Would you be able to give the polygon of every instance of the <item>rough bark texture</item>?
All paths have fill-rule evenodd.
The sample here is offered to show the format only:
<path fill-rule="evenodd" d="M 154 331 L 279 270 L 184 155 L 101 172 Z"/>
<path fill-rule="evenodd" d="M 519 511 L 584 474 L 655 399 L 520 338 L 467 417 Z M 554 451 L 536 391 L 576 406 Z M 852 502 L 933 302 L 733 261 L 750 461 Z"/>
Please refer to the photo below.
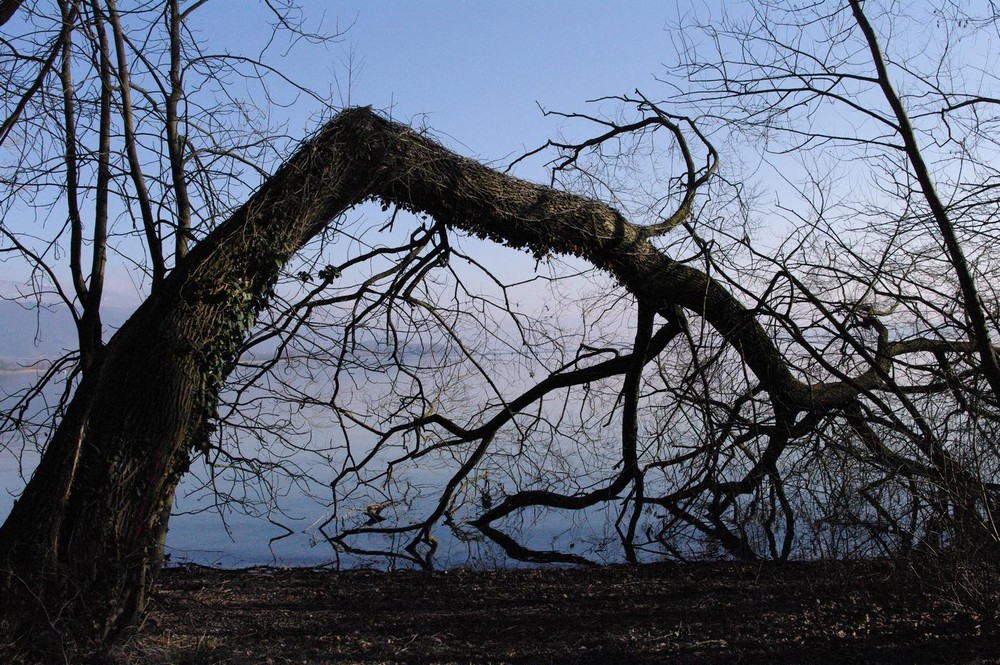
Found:
<path fill-rule="evenodd" d="M 611 273 L 641 300 L 664 313 L 678 305 L 702 314 L 732 343 L 775 400 L 794 411 L 804 408 L 824 391 L 808 388 L 793 377 L 764 331 L 740 303 L 703 273 L 672 261 L 644 239 L 640 229 L 603 204 L 504 175 L 452 153 L 406 127 L 383 120 L 366 107 L 342 112 L 309 141 L 238 211 L 197 246 L 107 344 L 52 439 L 36 473 L 0 531 L 0 567 L 6 570 L 7 620 L 25 629 L 47 622 L 76 638 L 105 644 L 136 623 L 144 610 L 146 594 L 159 566 L 163 534 L 176 484 L 203 438 L 221 386 L 232 365 L 234 353 L 256 313 L 264 305 L 279 268 L 300 247 L 350 207 L 372 197 L 430 215 L 452 227 L 540 255 L 555 252 L 578 255 Z"/>

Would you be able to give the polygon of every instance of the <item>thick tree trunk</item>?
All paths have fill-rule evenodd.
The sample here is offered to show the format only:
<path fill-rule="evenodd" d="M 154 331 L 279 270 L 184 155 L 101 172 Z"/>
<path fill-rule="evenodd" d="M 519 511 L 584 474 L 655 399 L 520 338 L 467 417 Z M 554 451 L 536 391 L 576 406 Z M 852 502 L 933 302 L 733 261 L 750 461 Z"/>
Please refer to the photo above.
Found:
<path fill-rule="evenodd" d="M 279 269 L 296 250 L 351 206 L 372 197 L 426 213 L 451 226 L 538 254 L 564 252 L 582 256 L 609 271 L 640 298 L 663 312 L 677 304 L 703 314 L 734 344 L 771 394 L 791 407 L 802 407 L 810 398 L 808 390 L 793 378 L 763 330 L 733 297 L 700 272 L 672 261 L 647 242 L 639 229 L 602 204 L 506 176 L 454 154 L 405 127 L 383 120 L 367 109 L 351 109 L 336 116 L 229 219 L 200 243 L 108 343 L 81 386 L 25 491 L 0 530 L 0 568 L 5 570 L 7 620 L 25 629 L 47 622 L 76 639 L 104 645 L 138 621 L 162 554 L 162 536 L 176 484 L 203 438 L 223 381 L 254 314 L 263 306 Z"/>
<path fill-rule="evenodd" d="M 264 303 L 277 272 L 294 251 L 357 199 L 361 187 L 338 157 L 341 129 L 350 127 L 353 113 L 323 131 L 265 184 L 238 212 L 200 244 L 108 343 L 78 390 L 28 486 L 0 530 L 0 566 L 5 572 L 6 617 L 22 629 L 39 630 L 48 621 L 60 632 L 72 631 L 74 639 L 105 643 L 138 620 L 162 553 L 161 537 L 176 484 L 204 437 L 220 388 L 254 314 Z"/>

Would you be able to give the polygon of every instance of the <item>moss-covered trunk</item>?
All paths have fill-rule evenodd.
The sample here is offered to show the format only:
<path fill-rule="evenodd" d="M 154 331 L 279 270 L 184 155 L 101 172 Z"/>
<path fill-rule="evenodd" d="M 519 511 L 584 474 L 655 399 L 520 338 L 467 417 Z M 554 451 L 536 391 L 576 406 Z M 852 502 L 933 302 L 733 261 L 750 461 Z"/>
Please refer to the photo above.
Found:
<path fill-rule="evenodd" d="M 49 626 L 77 641 L 106 645 L 140 618 L 162 554 L 162 538 L 177 482 L 206 435 L 205 429 L 237 349 L 259 308 L 265 305 L 277 272 L 294 251 L 356 200 L 359 185 L 336 160 L 336 147 L 329 135 L 352 125 L 349 113 L 305 145 L 244 206 L 199 245 L 110 340 L 82 382 L 29 483 L 0 530 L 0 568 L 3 572 L 5 622 L 20 632 L 42 630 Z"/>

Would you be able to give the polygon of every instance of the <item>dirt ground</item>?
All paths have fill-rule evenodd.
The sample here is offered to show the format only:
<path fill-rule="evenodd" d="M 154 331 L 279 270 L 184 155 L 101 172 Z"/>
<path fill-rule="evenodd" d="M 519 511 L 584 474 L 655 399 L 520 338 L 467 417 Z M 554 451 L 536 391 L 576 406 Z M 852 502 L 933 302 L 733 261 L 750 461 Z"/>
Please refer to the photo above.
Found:
<path fill-rule="evenodd" d="M 172 569 L 164 572 L 147 626 L 119 655 L 120 662 L 163 663 L 603 663 L 1000 663 L 1000 633 L 975 613 L 948 600 L 948 592 L 920 583 L 884 564 L 804 563 L 761 564 L 701 563 L 569 569 L 427 572 Z"/>

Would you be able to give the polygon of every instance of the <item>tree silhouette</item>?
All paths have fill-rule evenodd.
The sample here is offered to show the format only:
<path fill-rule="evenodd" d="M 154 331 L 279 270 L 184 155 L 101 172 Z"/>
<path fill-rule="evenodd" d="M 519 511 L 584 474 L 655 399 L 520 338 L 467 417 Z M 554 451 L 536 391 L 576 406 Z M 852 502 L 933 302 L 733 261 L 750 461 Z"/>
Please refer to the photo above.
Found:
<path fill-rule="evenodd" d="M 995 547 L 997 397 L 993 298 L 981 287 L 992 267 L 975 267 L 994 223 L 991 164 L 979 153 L 960 156 L 983 180 L 955 180 L 950 198 L 937 194 L 950 169 L 927 166 L 935 152 L 914 128 L 907 98 L 896 93 L 878 33 L 860 3 L 781 12 L 769 6 L 723 35 L 742 44 L 739 69 L 726 53 L 685 63 L 685 76 L 701 88 L 682 97 L 688 116 L 637 93 L 617 99 L 637 117 L 629 122 L 571 114 L 601 129 L 587 141 L 553 143 L 556 176 L 576 176 L 592 196 L 521 180 L 450 151 L 431 138 L 366 108 L 348 108 L 332 118 L 245 201 L 211 229 L 193 223 L 192 177 L 181 169 L 188 140 L 178 131 L 179 77 L 159 76 L 166 102 L 150 111 L 163 125 L 164 169 L 154 185 L 175 212 L 165 225 L 152 212 L 122 57 L 130 48 L 113 4 L 63 2 L 60 25 L 24 84 L 10 128 L 28 120 L 39 70 L 49 76 L 82 20 L 98 72 L 91 154 L 79 157 L 70 57 L 61 59 L 62 139 L 73 295 L 61 294 L 77 314 L 79 378 L 57 419 L 38 468 L 0 530 L 5 616 L 14 633 L 50 624 L 75 641 L 105 646 L 136 625 L 159 566 L 176 484 L 198 453 L 226 455 L 214 433 L 240 398 L 226 394 L 273 376 L 282 361 L 329 369 L 335 387 L 325 394 L 295 393 L 290 399 L 328 409 L 344 428 L 357 427 L 376 439 L 366 450 L 351 449 L 332 483 L 335 502 L 376 489 L 385 500 L 370 501 L 355 525 L 330 519 L 323 531 L 341 549 L 366 536 L 403 537 L 399 555 L 430 566 L 438 523 L 473 527 L 518 559 L 585 563 L 581 553 L 532 549 L 504 530 L 505 521 L 532 510 L 576 511 L 603 503 L 618 506 L 617 534 L 628 560 L 652 548 L 683 557 L 676 541 L 686 529 L 718 543 L 730 556 L 788 558 L 802 524 L 862 531 L 888 552 L 929 544 Z M 898 171 L 895 203 L 863 212 L 874 250 L 856 246 L 824 205 L 787 213 L 803 227 L 790 248 L 760 249 L 742 226 L 713 225 L 713 211 L 730 186 L 709 130 L 714 122 L 772 139 L 790 137 L 798 150 L 831 144 Z M 448 267 L 453 259 L 476 262 L 451 244 L 455 235 L 485 239 L 541 259 L 557 255 L 591 265 L 628 335 L 550 336 L 557 351 L 544 359 L 523 326 L 508 348 L 533 373 L 501 386 L 506 359 L 491 363 L 474 340 L 490 334 L 484 311 L 506 312 L 516 325 L 515 304 L 475 295 Z M 126 197 L 148 255 L 149 297 L 106 343 L 101 338 L 100 304 L 112 182 L 130 183 Z M 642 224 L 593 194 L 613 184 L 616 162 L 634 157 L 664 136 L 678 169 Z M 408 520 L 384 513 L 405 498 L 405 483 L 393 470 L 435 455 L 450 460 L 452 471 L 426 515 Z M 393 212 L 383 232 L 411 220 L 415 227 L 400 244 L 371 244 L 349 229 L 344 213 L 370 200 Z M 879 126 L 874 135 L 824 133 L 793 114 L 832 102 L 846 106 Z M 993 109 L 992 98 L 937 91 L 937 116 L 920 106 L 920 121 L 936 117 L 957 136 L 954 113 Z M 83 219 L 74 209 L 81 163 L 94 178 L 91 272 L 82 269 Z M 363 375 L 383 377 L 385 398 L 366 411 L 356 408 L 341 384 Z M 317 240 L 353 245 L 343 263 L 297 263 L 300 251 Z M 787 26 L 803 31 L 822 24 L 826 56 L 804 55 Z M 48 258 L 5 229 L 8 246 L 60 283 Z M 941 241 L 944 255 L 908 243 L 913 226 Z M 390 266 L 344 285 L 346 273 L 378 259 Z M 162 16 L 176 36 L 185 12 L 169 1 Z M 324 338 L 318 311 L 344 307 Z M 571 456 L 592 465 L 589 474 L 558 470 Z M 249 344 L 274 343 L 265 361 L 248 359 Z M 313 348 L 300 359 L 291 350 L 309 329 Z M 113 137 L 125 147 L 114 171 L 110 145 Z M 469 375 L 488 384 L 484 397 L 465 381 Z M 970 135 L 981 136 L 987 123 L 976 115 Z"/>

